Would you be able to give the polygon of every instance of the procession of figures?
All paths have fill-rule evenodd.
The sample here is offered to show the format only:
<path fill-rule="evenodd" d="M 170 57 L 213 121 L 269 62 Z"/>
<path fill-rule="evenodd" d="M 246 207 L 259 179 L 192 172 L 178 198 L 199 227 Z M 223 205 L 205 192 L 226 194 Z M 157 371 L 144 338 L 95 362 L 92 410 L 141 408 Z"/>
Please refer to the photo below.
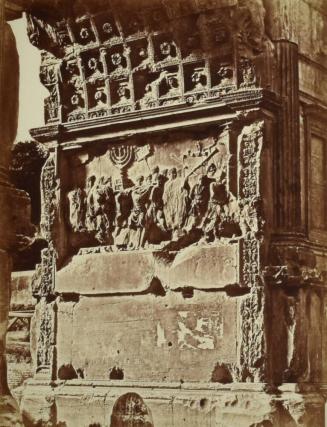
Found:
<path fill-rule="evenodd" d="M 214 162 L 207 166 L 205 171 L 191 180 L 189 176 L 183 177 L 181 171 L 174 167 L 160 171 L 158 166 L 154 167 L 149 175 L 145 176 L 140 175 L 132 182 L 128 188 L 116 190 L 110 176 L 102 176 L 97 178 L 93 174 L 86 179 L 86 188 L 76 188 L 68 193 L 69 209 L 69 221 L 73 232 L 80 233 L 86 233 L 93 236 L 97 242 L 103 245 L 113 245 L 119 249 L 132 249 L 145 248 L 151 245 L 162 245 L 169 242 L 178 242 L 185 245 L 201 241 L 209 243 L 221 238 L 231 238 L 241 236 L 252 225 L 241 219 L 241 211 L 249 210 L 249 206 L 242 206 L 235 196 L 228 190 L 225 173 L 221 173 L 217 176 L 217 167 Z M 251 214 L 244 217 L 249 218 L 256 216 Z"/>

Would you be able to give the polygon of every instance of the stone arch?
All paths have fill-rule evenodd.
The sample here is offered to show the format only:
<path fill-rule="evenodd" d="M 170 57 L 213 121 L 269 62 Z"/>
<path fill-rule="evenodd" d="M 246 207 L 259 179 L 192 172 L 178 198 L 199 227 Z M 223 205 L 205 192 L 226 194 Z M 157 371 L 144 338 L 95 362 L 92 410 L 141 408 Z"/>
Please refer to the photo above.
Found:
<path fill-rule="evenodd" d="M 111 418 L 110 427 L 154 427 L 150 411 L 144 402 L 142 398 L 138 394 L 134 393 L 126 393 L 118 398 L 114 405 L 112 412 Z"/>

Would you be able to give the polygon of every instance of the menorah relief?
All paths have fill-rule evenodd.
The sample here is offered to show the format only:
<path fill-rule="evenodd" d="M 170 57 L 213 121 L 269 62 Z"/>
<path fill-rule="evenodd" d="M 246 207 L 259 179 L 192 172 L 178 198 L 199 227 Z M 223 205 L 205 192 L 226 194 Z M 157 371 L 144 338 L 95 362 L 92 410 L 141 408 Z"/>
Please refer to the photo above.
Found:
<path fill-rule="evenodd" d="M 73 188 L 67 195 L 68 215 L 71 230 L 75 236 L 89 236 L 94 245 L 111 245 L 113 250 L 131 250 L 143 248 L 161 249 L 167 247 L 178 249 L 193 244 L 201 243 L 210 244 L 222 239 L 233 239 L 242 237 L 249 229 L 250 222 L 246 221 L 247 215 L 242 216 L 242 212 L 246 213 L 249 207 L 240 201 L 230 188 L 229 165 L 230 155 L 228 146 L 214 138 L 207 138 L 206 142 L 196 141 L 189 145 L 191 149 L 180 151 L 179 156 L 170 152 L 170 163 L 163 160 L 161 166 L 156 161 L 156 152 L 151 145 L 114 145 L 108 148 L 106 155 L 107 166 L 105 172 L 91 174 L 86 177 L 85 185 Z"/>

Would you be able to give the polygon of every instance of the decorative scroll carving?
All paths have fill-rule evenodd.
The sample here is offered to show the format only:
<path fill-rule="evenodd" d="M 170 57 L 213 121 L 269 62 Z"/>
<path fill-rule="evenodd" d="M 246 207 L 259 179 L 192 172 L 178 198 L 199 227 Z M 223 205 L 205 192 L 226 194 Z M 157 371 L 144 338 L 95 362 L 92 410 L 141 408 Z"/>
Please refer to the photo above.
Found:
<path fill-rule="evenodd" d="M 241 165 L 239 175 L 239 191 L 242 198 L 242 207 L 243 229 L 246 233 L 242 246 L 242 258 L 243 282 L 248 286 L 253 286 L 256 282 L 259 273 L 260 257 L 260 247 L 258 239 L 258 234 L 262 228 L 262 219 L 259 184 L 260 162 L 263 134 L 263 122 L 257 122 L 244 128 L 239 138 L 239 161 Z"/>
<path fill-rule="evenodd" d="M 41 204 L 42 208 L 41 217 L 41 232 L 43 236 L 46 240 L 50 241 L 52 237 L 53 226 L 55 221 L 57 206 L 57 197 L 56 193 L 57 189 L 57 184 L 55 168 L 55 156 L 52 152 L 48 158 L 43 167 L 41 177 Z"/>
<path fill-rule="evenodd" d="M 258 240 L 254 238 L 245 238 L 242 243 L 241 259 L 242 261 L 242 273 L 243 283 L 248 287 L 252 286 L 257 283 L 258 276 L 259 272 L 260 252 L 260 245 Z"/>
<path fill-rule="evenodd" d="M 55 303 L 47 303 L 43 300 L 40 304 L 39 311 L 40 309 L 40 323 L 38 339 L 37 354 L 37 371 L 50 368 L 52 364 L 55 340 Z"/>
<path fill-rule="evenodd" d="M 53 345 L 55 337 L 54 318 L 53 304 L 47 302 L 49 298 L 53 298 L 54 290 L 54 277 L 56 266 L 56 251 L 54 245 L 54 241 L 56 230 L 56 221 L 58 212 L 58 198 L 57 193 L 58 189 L 58 185 L 56 173 L 56 157 L 55 153 L 51 153 L 43 166 L 41 176 L 41 206 L 42 206 L 40 227 L 42 236 L 48 241 L 48 247 L 41 251 L 41 264 L 38 265 L 32 283 L 32 291 L 34 296 L 38 298 L 39 302 L 40 318 L 40 327 L 37 346 L 37 370 L 52 368 Z"/>
<path fill-rule="evenodd" d="M 244 301 L 242 301 L 240 312 L 242 313 L 241 328 L 240 359 L 239 364 L 240 368 L 237 380 L 244 382 L 260 382 L 264 380 L 266 367 L 264 356 L 265 352 L 265 337 L 264 320 L 265 296 L 262 288 L 253 288 L 250 294 L 245 297 Z"/>
<path fill-rule="evenodd" d="M 32 291 L 34 296 L 37 297 L 48 296 L 53 294 L 54 288 L 55 261 L 56 257 L 54 249 L 51 242 L 48 248 L 41 250 L 41 264 L 37 265 L 36 271 L 33 277 L 32 286 Z"/>
<path fill-rule="evenodd" d="M 188 1 L 186 7 L 162 1 L 156 10 L 145 5 L 139 10 L 132 11 L 133 5 L 120 4 L 114 17 L 105 6 L 93 10 L 90 4 L 87 16 L 76 10 L 76 20 L 63 18 L 56 21 L 50 20 L 46 22 L 39 17 L 28 15 L 28 34 L 32 44 L 51 53 L 42 61 L 41 80 L 49 90 L 51 96 L 45 101 L 46 121 L 74 121 L 143 109 L 179 104 L 191 105 L 221 98 L 231 91 L 237 100 L 238 91 L 251 90 L 255 87 L 256 77 L 254 65 L 249 61 L 265 50 L 264 26 L 252 7 L 222 8 L 220 2 L 210 2 L 210 14 L 203 13 L 209 6 L 199 7 L 199 2 Z M 50 67 L 54 58 L 61 65 L 60 80 L 56 79 L 59 71 Z M 68 73 L 63 70 L 68 63 L 75 63 L 75 68 Z M 73 79 L 81 81 L 78 88 L 72 83 Z M 197 10 L 198 15 L 192 15 L 191 9 Z M 58 112 L 62 108 L 62 118 Z M 237 37 L 238 43 L 233 42 Z"/>
<path fill-rule="evenodd" d="M 259 189 L 259 183 L 260 161 L 263 133 L 263 122 L 257 122 L 252 125 L 245 127 L 240 137 L 240 145 L 239 160 L 241 165 L 239 186 L 240 190 L 240 195 L 244 198 L 249 199 L 256 196 L 260 196 Z"/>

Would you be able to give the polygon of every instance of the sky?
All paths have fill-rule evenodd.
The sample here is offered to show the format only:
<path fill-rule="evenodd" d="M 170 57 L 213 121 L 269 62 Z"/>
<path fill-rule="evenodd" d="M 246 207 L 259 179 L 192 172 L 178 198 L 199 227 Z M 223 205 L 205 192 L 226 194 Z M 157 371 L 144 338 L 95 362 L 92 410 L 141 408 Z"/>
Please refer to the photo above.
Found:
<path fill-rule="evenodd" d="M 20 64 L 20 79 L 19 102 L 19 111 L 18 128 L 16 141 L 22 141 L 31 139 L 29 129 L 44 125 L 43 108 L 43 99 L 47 96 L 48 92 L 42 85 L 39 79 L 39 70 L 41 58 L 40 51 L 29 43 L 26 31 L 26 22 L 24 17 L 22 19 L 11 21 L 10 24 L 15 35 Z"/>

